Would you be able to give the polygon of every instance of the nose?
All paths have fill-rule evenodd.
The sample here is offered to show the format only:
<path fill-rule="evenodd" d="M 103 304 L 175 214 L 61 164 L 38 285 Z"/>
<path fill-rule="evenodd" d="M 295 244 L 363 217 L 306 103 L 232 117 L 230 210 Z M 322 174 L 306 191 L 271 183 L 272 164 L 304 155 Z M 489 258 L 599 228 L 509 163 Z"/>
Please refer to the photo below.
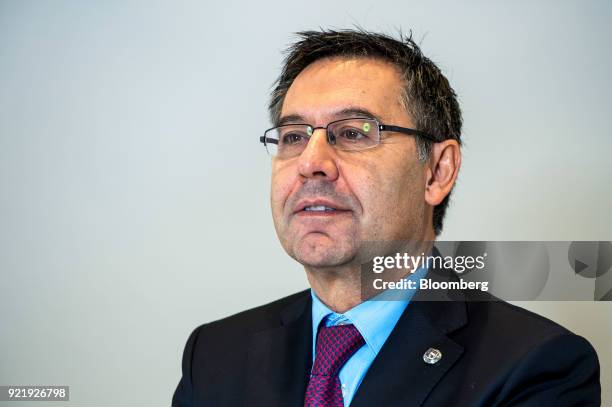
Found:
<path fill-rule="evenodd" d="M 335 149 L 328 143 L 325 129 L 316 129 L 310 139 L 304 150 L 299 157 L 298 168 L 300 175 L 306 179 L 318 178 L 330 181 L 334 181 L 338 178 L 339 172 L 336 161 L 337 157 Z"/>

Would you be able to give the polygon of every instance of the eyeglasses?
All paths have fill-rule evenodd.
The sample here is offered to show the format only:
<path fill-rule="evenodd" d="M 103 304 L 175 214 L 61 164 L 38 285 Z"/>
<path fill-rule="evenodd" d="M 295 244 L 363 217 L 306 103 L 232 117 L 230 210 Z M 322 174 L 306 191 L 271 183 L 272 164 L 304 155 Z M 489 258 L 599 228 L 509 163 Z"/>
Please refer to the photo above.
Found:
<path fill-rule="evenodd" d="M 308 124 L 287 124 L 268 129 L 260 139 L 271 156 L 276 156 L 280 158 L 291 158 L 300 155 L 304 150 L 315 129 L 326 129 L 328 143 L 338 150 L 345 151 L 358 151 L 375 147 L 381 143 L 381 131 L 397 132 L 408 135 L 422 137 L 433 142 L 437 142 L 431 134 L 414 129 L 392 125 L 380 124 L 377 120 L 369 118 L 349 118 L 331 122 L 325 127 L 314 127 Z"/>

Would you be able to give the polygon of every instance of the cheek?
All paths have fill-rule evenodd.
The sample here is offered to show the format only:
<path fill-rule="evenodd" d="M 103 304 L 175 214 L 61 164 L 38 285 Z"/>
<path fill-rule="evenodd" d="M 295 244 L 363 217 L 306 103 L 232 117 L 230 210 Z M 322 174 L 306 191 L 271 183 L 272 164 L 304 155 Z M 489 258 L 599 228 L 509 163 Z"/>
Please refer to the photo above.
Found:
<path fill-rule="evenodd" d="M 271 192 L 270 194 L 272 211 L 276 221 L 279 221 L 282 215 L 285 204 L 295 182 L 295 177 L 292 172 L 287 166 L 279 165 L 273 165 L 271 181 Z"/>
<path fill-rule="evenodd" d="M 351 187 L 362 206 L 363 210 L 362 220 L 364 228 L 363 232 L 370 238 L 381 238 L 394 229 L 402 230 L 408 228 L 417 216 L 421 216 L 419 208 L 419 202 L 424 200 L 424 187 L 422 177 L 423 170 L 418 162 L 407 162 L 409 156 L 406 153 L 382 160 L 372 160 L 353 166 L 351 177 L 348 177 Z"/>

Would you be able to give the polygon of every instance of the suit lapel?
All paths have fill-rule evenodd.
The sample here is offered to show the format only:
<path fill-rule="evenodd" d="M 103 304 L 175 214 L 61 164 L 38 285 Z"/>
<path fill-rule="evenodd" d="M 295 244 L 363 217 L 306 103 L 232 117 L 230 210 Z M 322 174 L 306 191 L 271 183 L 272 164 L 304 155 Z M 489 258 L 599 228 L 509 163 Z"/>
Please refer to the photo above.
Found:
<path fill-rule="evenodd" d="M 417 292 L 366 374 L 353 399 L 350 407 L 362 407 L 375 405 L 392 406 L 421 406 L 431 391 L 444 375 L 455 363 L 463 352 L 463 347 L 448 338 L 447 334 L 467 324 L 466 307 L 464 300 L 455 296 L 454 301 L 442 301 L 432 298 L 431 293 Z M 432 365 L 423 362 L 423 354 L 431 347 L 443 352 L 440 361 Z M 438 281 L 456 278 L 448 272 L 431 270 L 426 277 Z"/>
<path fill-rule="evenodd" d="M 245 406 L 303 406 L 303 400 L 312 364 L 312 339 L 311 298 L 308 291 L 303 296 L 284 310 L 281 315 L 280 326 L 257 333 L 251 338 L 248 351 L 246 395 Z"/>
<path fill-rule="evenodd" d="M 465 299 L 461 293 L 453 293 L 449 302 L 447 293 L 418 291 L 412 300 L 366 374 L 351 403 L 351 407 L 368 407 L 373 405 L 392 406 L 421 406 L 434 387 L 462 355 L 463 347 L 448 338 L 447 334 L 458 329 L 467 323 Z M 312 364 L 312 306 L 309 291 L 305 291 L 303 295 L 281 313 L 280 324 L 273 328 L 254 334 L 249 340 L 245 395 L 245 406 L 303 406 L 303 400 Z M 442 358 L 438 363 L 431 365 L 423 362 L 423 354 L 431 347 L 442 351 Z M 456 280 L 456 276 L 445 270 L 430 270 L 426 277 L 436 281 Z"/>

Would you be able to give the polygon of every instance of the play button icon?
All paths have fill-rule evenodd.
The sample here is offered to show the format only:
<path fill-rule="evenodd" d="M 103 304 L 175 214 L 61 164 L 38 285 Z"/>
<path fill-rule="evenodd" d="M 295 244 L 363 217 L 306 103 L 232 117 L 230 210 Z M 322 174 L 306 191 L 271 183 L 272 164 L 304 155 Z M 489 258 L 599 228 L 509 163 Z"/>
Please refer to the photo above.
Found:
<path fill-rule="evenodd" d="M 589 267 L 588 264 L 586 264 L 581 261 L 576 259 L 574 263 L 574 271 L 579 274 L 584 270 Z"/>
<path fill-rule="evenodd" d="M 599 242 L 595 241 L 576 241 L 571 243 L 568 252 L 568 261 L 575 273 L 586 278 L 598 278 L 605 274 L 612 266 L 612 243 L 604 241 Z"/>

